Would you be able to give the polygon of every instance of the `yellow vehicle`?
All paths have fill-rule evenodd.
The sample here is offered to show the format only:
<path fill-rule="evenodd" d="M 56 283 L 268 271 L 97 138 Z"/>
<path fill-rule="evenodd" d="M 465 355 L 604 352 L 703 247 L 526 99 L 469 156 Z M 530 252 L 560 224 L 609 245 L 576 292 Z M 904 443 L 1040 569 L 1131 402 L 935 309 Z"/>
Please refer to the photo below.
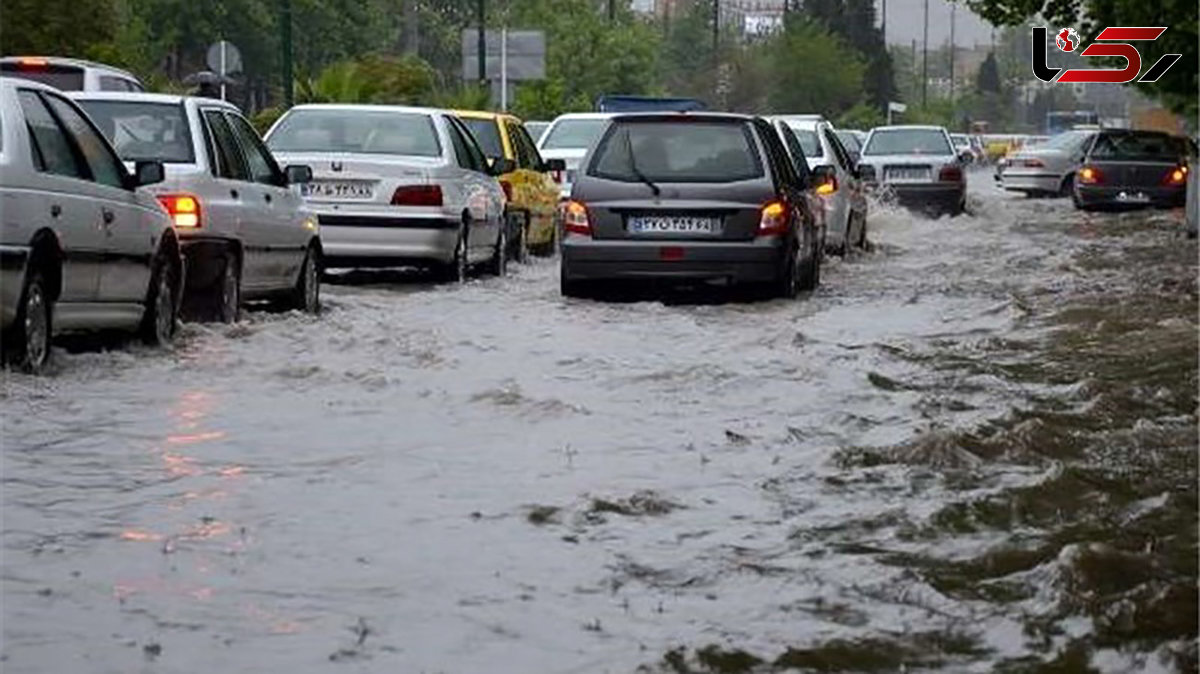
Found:
<path fill-rule="evenodd" d="M 550 255 L 555 249 L 557 231 L 555 219 L 559 200 L 559 185 L 552 179 L 551 172 L 566 170 L 561 161 L 543 161 L 532 139 L 520 119 L 512 115 L 492 112 L 459 110 L 453 112 L 472 132 L 488 159 L 505 158 L 513 160 L 518 168 L 503 175 L 499 179 L 507 197 L 510 222 L 516 222 L 517 231 L 511 232 L 509 238 L 517 252 L 517 258 L 526 250 L 533 254 Z"/>

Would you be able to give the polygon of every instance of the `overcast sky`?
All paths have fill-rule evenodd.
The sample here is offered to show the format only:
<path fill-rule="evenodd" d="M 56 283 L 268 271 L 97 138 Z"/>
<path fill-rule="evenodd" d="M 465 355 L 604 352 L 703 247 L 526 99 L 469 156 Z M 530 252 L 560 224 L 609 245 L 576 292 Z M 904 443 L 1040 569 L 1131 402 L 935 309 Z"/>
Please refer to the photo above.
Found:
<path fill-rule="evenodd" d="M 892 44 L 910 44 L 914 39 L 920 42 L 922 38 L 924 0 L 887 0 L 887 41 Z M 976 43 L 985 44 L 990 42 L 992 26 L 983 19 L 973 14 L 961 3 L 955 15 L 955 40 L 958 45 L 970 47 Z M 950 33 L 951 3 L 941 0 L 929 0 L 929 42 L 931 47 L 948 42 Z M 876 0 L 877 12 L 881 12 L 884 0 Z"/>

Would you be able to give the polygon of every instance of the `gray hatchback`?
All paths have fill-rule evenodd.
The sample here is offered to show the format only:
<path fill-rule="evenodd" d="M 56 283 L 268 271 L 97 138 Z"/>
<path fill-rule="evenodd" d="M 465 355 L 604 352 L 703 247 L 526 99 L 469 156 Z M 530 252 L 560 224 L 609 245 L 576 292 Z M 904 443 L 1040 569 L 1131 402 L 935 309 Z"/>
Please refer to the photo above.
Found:
<path fill-rule="evenodd" d="M 779 296 L 794 297 L 800 289 L 813 289 L 819 280 L 820 236 L 805 194 L 807 177 L 798 176 L 776 131 L 762 118 L 731 114 L 668 113 L 615 116 L 585 158 L 562 213 L 561 290 L 566 297 L 584 295 L 599 282 L 623 280 L 756 284 Z"/>

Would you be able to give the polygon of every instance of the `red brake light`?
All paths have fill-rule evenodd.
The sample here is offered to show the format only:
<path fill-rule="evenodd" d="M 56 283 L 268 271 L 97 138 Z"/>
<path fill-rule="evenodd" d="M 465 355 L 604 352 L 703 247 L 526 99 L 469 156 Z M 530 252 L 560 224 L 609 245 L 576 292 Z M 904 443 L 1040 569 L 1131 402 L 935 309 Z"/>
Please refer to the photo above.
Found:
<path fill-rule="evenodd" d="M 397 206 L 434 206 L 439 207 L 443 205 L 443 198 L 442 191 L 439 185 L 407 185 L 396 188 L 390 203 Z"/>
<path fill-rule="evenodd" d="M 939 181 L 954 182 L 961 182 L 963 178 L 963 173 L 961 167 L 954 165 L 942 167 L 939 172 Z"/>
<path fill-rule="evenodd" d="M 790 223 L 790 210 L 785 202 L 777 201 L 772 201 L 762 207 L 757 235 L 762 236 L 782 235 L 787 233 Z"/>
<path fill-rule="evenodd" d="M 181 228 L 193 229 L 201 227 L 201 212 L 200 203 L 197 197 L 187 194 L 172 194 L 168 195 L 159 195 L 158 199 L 170 216 L 174 227 Z"/>
<path fill-rule="evenodd" d="M 551 172 L 551 176 L 554 182 L 560 184 L 563 182 L 563 171 L 556 170 Z"/>
<path fill-rule="evenodd" d="M 506 201 L 511 202 L 513 199 L 513 188 L 512 184 L 508 181 L 504 180 L 500 180 L 499 183 L 502 189 L 506 199 Z"/>
<path fill-rule="evenodd" d="M 1045 165 L 1041 159 L 1033 158 L 1023 160 L 1023 164 L 1025 167 L 1036 168 L 1044 167 Z"/>
<path fill-rule="evenodd" d="M 1103 180 L 1103 175 L 1099 169 L 1089 166 L 1085 166 L 1079 170 L 1078 174 L 1079 182 L 1085 184 L 1100 184 Z"/>
<path fill-rule="evenodd" d="M 44 58 L 31 58 L 27 57 L 18 59 L 18 63 L 21 69 L 27 70 L 40 69 L 46 69 L 49 65 L 49 61 Z"/>
<path fill-rule="evenodd" d="M 585 205 L 581 202 L 571 200 L 566 203 L 563 210 L 563 220 L 564 230 L 568 233 L 579 234 L 589 236 L 593 233 L 590 222 L 590 216 Z"/>
<path fill-rule="evenodd" d="M 1168 171 L 1163 180 L 1164 184 L 1169 185 L 1183 185 L 1186 179 L 1188 170 L 1187 166 L 1180 165 Z"/>

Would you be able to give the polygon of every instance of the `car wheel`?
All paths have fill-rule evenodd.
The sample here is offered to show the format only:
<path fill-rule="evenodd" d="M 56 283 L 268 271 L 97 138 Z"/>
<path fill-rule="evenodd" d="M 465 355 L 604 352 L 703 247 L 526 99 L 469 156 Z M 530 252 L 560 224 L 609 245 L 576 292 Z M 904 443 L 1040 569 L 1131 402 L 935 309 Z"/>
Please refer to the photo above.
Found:
<path fill-rule="evenodd" d="M 1064 197 L 1073 196 L 1074 190 L 1074 174 L 1069 174 L 1063 179 L 1057 196 Z"/>
<path fill-rule="evenodd" d="M 468 271 L 467 243 L 468 222 L 465 218 L 460 227 L 459 234 L 456 240 L 455 247 L 451 261 L 442 266 L 440 275 L 443 280 L 450 283 L 460 283 L 466 280 Z"/>
<path fill-rule="evenodd" d="M 170 344 L 175 337 L 177 324 L 177 301 L 180 280 L 178 267 L 170 263 L 165 252 L 160 251 L 153 262 L 150 285 L 147 295 L 146 306 L 139 332 L 143 341 L 154 346 L 164 346 Z"/>
<path fill-rule="evenodd" d="M 864 213 L 860 218 L 860 226 L 859 237 L 857 243 L 857 247 L 864 251 L 868 250 L 867 226 L 868 227 L 866 215 Z"/>
<path fill-rule="evenodd" d="M 319 247 L 313 243 L 308 248 L 295 285 L 289 293 L 286 303 L 287 309 L 294 309 L 313 314 L 319 314 L 321 309 L 320 296 L 322 261 Z"/>
<path fill-rule="evenodd" d="M 799 257 L 796 245 L 793 241 L 785 258 L 784 266 L 776 283 L 775 294 L 779 298 L 790 299 L 796 297 L 802 280 L 802 271 L 799 267 Z"/>
<path fill-rule="evenodd" d="M 53 302 L 41 267 L 34 263 L 27 274 L 15 320 L 4 340 L 5 346 L 12 349 L 9 355 L 10 361 L 25 372 L 36 374 L 44 370 L 49 361 L 52 332 Z"/>
<path fill-rule="evenodd" d="M 211 315 L 215 321 L 228 324 L 237 322 L 240 318 L 241 299 L 240 290 L 240 269 L 235 254 L 227 253 L 222 260 L 222 270 L 212 290 L 212 310 Z"/>
<path fill-rule="evenodd" d="M 508 243 L 507 222 L 504 222 L 499 229 L 493 255 L 488 264 L 488 272 L 494 276 L 501 277 L 505 276 L 507 271 L 508 251 Z"/>

